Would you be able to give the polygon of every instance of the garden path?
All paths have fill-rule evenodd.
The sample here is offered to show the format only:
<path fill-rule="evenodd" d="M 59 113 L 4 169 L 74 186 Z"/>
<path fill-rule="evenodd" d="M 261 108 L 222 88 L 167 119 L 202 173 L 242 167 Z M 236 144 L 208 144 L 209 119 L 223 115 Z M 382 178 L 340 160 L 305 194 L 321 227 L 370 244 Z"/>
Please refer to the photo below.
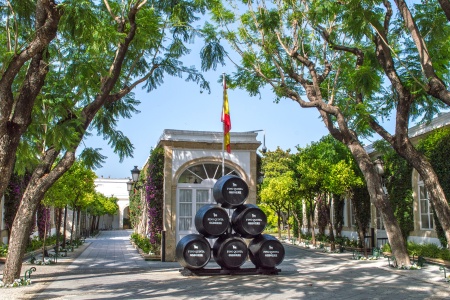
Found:
<path fill-rule="evenodd" d="M 175 262 L 164 262 L 144 261 L 130 244 L 129 239 L 130 231 L 104 231 L 96 238 L 87 240 L 80 250 L 80 255 L 76 258 L 51 267 L 54 272 L 42 272 L 42 266 L 37 266 L 38 270 L 32 276 L 34 283 L 29 287 L 0 290 L 0 298 L 6 299 L 211 299 L 283 299 L 351 299 L 450 299 L 450 284 L 444 281 L 438 266 L 427 265 L 421 270 L 399 270 L 388 267 L 387 258 L 374 261 L 359 261 L 351 259 L 352 253 L 324 253 L 318 249 L 307 249 L 297 246 L 285 245 L 286 256 L 282 264 L 278 266 L 281 271 L 279 275 L 215 276 L 182 276 L 179 271 L 181 266 Z M 243 267 L 254 267 L 249 261 Z M 10 290 L 15 295 L 8 295 Z"/>

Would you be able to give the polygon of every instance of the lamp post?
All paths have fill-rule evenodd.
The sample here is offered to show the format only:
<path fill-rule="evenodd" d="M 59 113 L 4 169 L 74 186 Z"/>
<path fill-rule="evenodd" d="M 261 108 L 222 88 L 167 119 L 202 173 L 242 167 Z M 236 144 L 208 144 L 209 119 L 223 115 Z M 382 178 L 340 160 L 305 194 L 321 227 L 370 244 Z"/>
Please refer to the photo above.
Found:
<path fill-rule="evenodd" d="M 130 178 L 129 181 L 127 183 L 127 190 L 129 193 L 132 189 L 133 182 Z"/>
<path fill-rule="evenodd" d="M 132 178 L 132 182 L 136 183 L 139 179 L 140 171 L 137 166 L 134 166 L 134 169 L 131 170 Z"/>

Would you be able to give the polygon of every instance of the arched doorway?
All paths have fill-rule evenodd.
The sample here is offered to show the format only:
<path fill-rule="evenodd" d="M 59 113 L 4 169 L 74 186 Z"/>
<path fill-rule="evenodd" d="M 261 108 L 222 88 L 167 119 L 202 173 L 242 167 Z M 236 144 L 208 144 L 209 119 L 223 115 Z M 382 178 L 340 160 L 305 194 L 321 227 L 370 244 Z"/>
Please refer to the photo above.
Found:
<path fill-rule="evenodd" d="M 178 213 L 177 218 L 177 242 L 186 235 L 197 232 L 194 221 L 196 212 L 204 205 L 212 203 L 216 203 L 213 197 L 213 193 L 212 191 L 215 183 L 222 175 L 222 165 L 218 163 L 200 163 L 186 168 L 180 176 L 177 185 L 177 209 Z M 234 175 L 242 177 L 238 171 L 227 166 L 226 165 L 224 175 Z"/>
<path fill-rule="evenodd" d="M 129 211 L 129 207 L 128 206 L 124 208 L 123 213 L 123 229 L 129 229 L 131 228 L 131 224 Z"/>

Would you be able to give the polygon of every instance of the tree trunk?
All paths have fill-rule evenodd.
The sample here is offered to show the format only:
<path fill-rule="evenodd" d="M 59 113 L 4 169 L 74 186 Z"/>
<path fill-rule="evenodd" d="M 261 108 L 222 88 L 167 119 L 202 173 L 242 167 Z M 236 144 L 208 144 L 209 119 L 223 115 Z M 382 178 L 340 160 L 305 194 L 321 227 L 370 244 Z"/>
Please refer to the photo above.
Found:
<path fill-rule="evenodd" d="M 354 143 L 348 146 L 359 167 L 362 172 L 367 184 L 367 188 L 372 202 L 381 213 L 385 226 L 385 228 L 392 251 L 392 253 L 396 258 L 398 264 L 407 266 L 411 265 L 409 256 L 406 248 L 406 244 L 400 228 L 394 214 L 392 207 L 388 198 L 384 193 L 382 186 L 381 177 L 377 174 L 368 154 L 359 143 Z"/>
<path fill-rule="evenodd" d="M 300 219 L 298 215 L 295 211 L 295 209 L 293 215 L 298 225 L 297 228 L 297 232 L 298 238 L 297 236 L 297 241 L 300 241 L 301 236 L 301 232 L 302 224 Z M 295 231 L 295 226 L 294 229 Z"/>
<path fill-rule="evenodd" d="M 315 212 L 314 213 L 315 208 L 311 200 L 310 203 L 310 207 L 309 220 L 311 228 L 311 232 L 312 236 L 311 240 L 313 245 L 316 246 L 315 228 L 314 220 L 314 216 Z"/>
<path fill-rule="evenodd" d="M 81 209 L 77 209 L 76 224 L 75 235 L 76 239 L 80 238 L 81 236 Z"/>
<path fill-rule="evenodd" d="M 343 226 L 343 215 L 344 203 L 345 203 L 341 198 L 341 197 L 333 195 L 334 207 L 334 217 L 335 215 L 334 222 L 335 220 L 334 225 L 336 232 L 336 237 L 342 237 L 342 234 L 341 234 Z"/>
<path fill-rule="evenodd" d="M 59 155 L 58 151 L 54 149 L 49 149 L 43 156 L 41 163 L 33 172 L 32 176 L 24 193 L 11 229 L 11 237 L 8 252 L 7 260 L 4 268 L 3 281 L 6 285 L 11 283 L 20 276 L 22 261 L 25 253 L 26 245 L 25 241 L 29 238 L 33 224 L 33 217 L 35 214 L 38 206 L 44 197 L 45 193 L 51 186 L 57 180 L 68 170 L 75 160 L 74 152 L 67 152 L 58 164 L 52 170 L 51 167 Z"/>
<path fill-rule="evenodd" d="M 46 262 L 45 261 L 45 257 L 48 256 L 46 252 L 46 245 L 47 229 L 47 218 L 45 218 L 45 220 L 44 235 L 43 242 L 42 263 Z"/>
<path fill-rule="evenodd" d="M 96 216 L 92 216 L 91 224 L 90 228 L 91 232 L 91 235 L 94 233 L 95 229 Z"/>
<path fill-rule="evenodd" d="M 21 259 L 24 255 L 26 247 L 26 243 L 22 242 L 27 240 L 31 233 L 31 224 L 28 224 L 30 219 L 31 221 L 36 209 L 31 206 L 29 202 L 23 205 L 20 205 L 18 213 L 15 218 L 14 223 L 20 224 L 20 226 L 13 226 L 11 230 L 11 238 L 8 247 L 8 251 L 7 258 L 5 264 L 3 276 L 3 283 L 12 283 L 16 279 L 20 278 L 20 274 L 22 263 L 22 259 Z"/>
<path fill-rule="evenodd" d="M 71 247 L 73 244 L 73 235 L 74 229 L 75 215 L 75 211 L 76 210 L 72 209 L 72 221 L 71 226 L 70 241 Z"/>
<path fill-rule="evenodd" d="M 279 209 L 276 210 L 277 214 L 277 219 L 278 233 L 278 237 L 281 241 L 281 210 Z"/>
<path fill-rule="evenodd" d="M 329 227 L 329 233 L 330 247 L 330 251 L 335 251 L 335 240 L 333 224 L 331 217 L 331 212 L 332 196 L 326 196 L 326 199 L 329 199 L 324 201 L 326 201 L 327 216 L 327 220 Z"/>
<path fill-rule="evenodd" d="M 66 235 L 67 219 L 67 204 L 64 208 L 64 216 L 63 233 L 63 242 L 62 247 L 65 248 L 66 248 L 66 237 L 67 239 Z"/>
<path fill-rule="evenodd" d="M 57 260 L 60 248 L 60 235 L 62 215 L 62 208 L 57 208 L 55 211 L 55 215 L 56 225 L 55 223 L 56 231 L 56 250 L 55 248 L 56 256 L 56 263 L 57 261 Z"/>
<path fill-rule="evenodd" d="M 335 251 L 336 250 L 335 245 L 334 229 L 333 226 L 332 222 L 329 222 L 329 230 L 330 248 L 331 251 Z"/>

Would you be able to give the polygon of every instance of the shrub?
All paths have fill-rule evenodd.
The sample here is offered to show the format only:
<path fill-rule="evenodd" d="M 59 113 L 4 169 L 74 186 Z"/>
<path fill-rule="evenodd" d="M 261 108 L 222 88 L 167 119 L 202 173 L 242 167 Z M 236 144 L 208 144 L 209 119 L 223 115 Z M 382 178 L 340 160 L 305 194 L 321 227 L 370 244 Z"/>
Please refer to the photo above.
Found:
<path fill-rule="evenodd" d="M 389 243 L 387 243 L 383 245 L 381 249 L 383 253 L 384 252 L 391 252 L 391 248 Z"/>
<path fill-rule="evenodd" d="M 6 245 L 0 245 L 0 257 L 6 257 L 7 255 L 8 249 L 8 245 L 4 244 Z"/>
<path fill-rule="evenodd" d="M 430 243 L 424 244 L 419 244 L 412 242 L 408 242 L 407 248 L 409 255 L 420 256 L 441 259 L 445 260 L 450 261 L 450 249 L 442 248 L 435 244 Z M 388 243 L 383 246 L 382 251 L 385 252 L 391 252 L 390 246 Z"/>
<path fill-rule="evenodd" d="M 156 244 L 152 244 L 150 243 L 150 239 L 144 236 L 140 235 L 136 233 L 132 233 L 131 238 L 131 239 L 136 245 L 138 247 L 145 253 L 151 253 L 149 252 L 156 253 L 159 251 L 159 246 Z"/>

